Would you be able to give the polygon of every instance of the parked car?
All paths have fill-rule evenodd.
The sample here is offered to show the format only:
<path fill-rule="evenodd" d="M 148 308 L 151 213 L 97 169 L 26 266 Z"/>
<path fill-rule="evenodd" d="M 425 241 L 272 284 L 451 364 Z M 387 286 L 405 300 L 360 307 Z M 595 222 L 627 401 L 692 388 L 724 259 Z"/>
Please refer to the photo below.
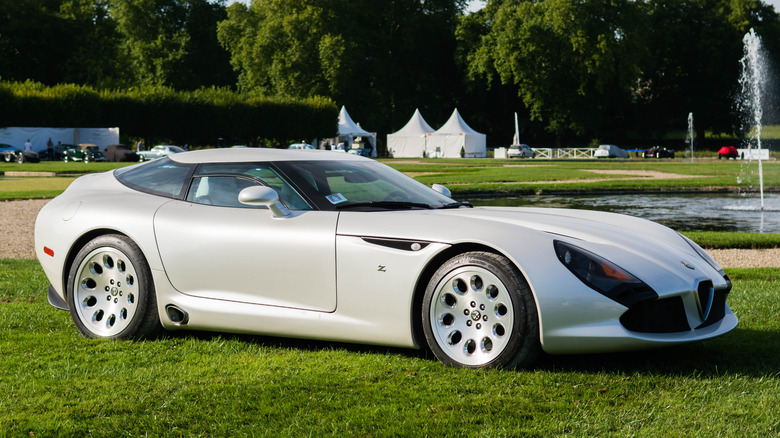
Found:
<path fill-rule="evenodd" d="M 735 147 L 733 146 L 724 146 L 719 150 L 718 155 L 718 159 L 726 158 L 727 159 L 735 159 L 739 157 L 739 153 Z"/>
<path fill-rule="evenodd" d="M 11 153 L 19 149 L 9 144 L 0 143 L 0 157 L 2 157 L 2 160 L 6 162 L 15 161 L 16 157 L 15 153 Z"/>
<path fill-rule="evenodd" d="M 145 161 L 163 157 L 178 153 L 185 152 L 183 148 L 173 145 L 155 145 L 151 150 L 147 151 L 141 151 L 137 152 L 138 157 L 138 161 Z"/>
<path fill-rule="evenodd" d="M 593 155 L 597 158 L 628 158 L 628 152 L 625 150 L 615 145 L 600 145 Z"/>
<path fill-rule="evenodd" d="M 106 158 L 100 150 L 98 146 L 94 144 L 80 144 L 77 146 L 68 145 L 62 152 L 62 160 L 65 162 L 73 161 L 94 162 L 106 161 Z"/>
<path fill-rule="evenodd" d="M 511 145 L 507 150 L 507 158 L 535 158 L 536 152 L 527 145 L 525 144 L 520 144 L 516 145 Z"/>
<path fill-rule="evenodd" d="M 370 148 L 353 148 L 346 151 L 349 154 L 357 155 L 365 157 L 370 157 L 372 149 Z"/>
<path fill-rule="evenodd" d="M 251 148 L 224 148 L 174 154 L 154 161 L 76 179 L 67 190 L 42 208 L 35 223 L 35 252 L 49 281 L 48 300 L 55 307 L 69 311 L 77 330 L 89 338 L 126 339 L 152 337 L 162 330 L 211 330 L 428 349 L 441 361 L 451 366 L 480 368 L 529 366 L 542 351 L 554 354 L 588 353 L 679 345 L 713 338 L 734 329 L 738 321 L 726 302 L 732 284 L 721 267 L 698 244 L 665 226 L 630 216 L 576 209 L 477 207 L 451 199 L 444 186 L 428 187 L 377 161 L 345 153 Z"/>
<path fill-rule="evenodd" d="M 138 155 L 127 146 L 123 144 L 114 144 L 106 147 L 103 151 L 104 156 L 106 157 L 107 161 L 114 162 L 132 162 L 139 161 Z"/>
<path fill-rule="evenodd" d="M 675 153 L 673 150 L 663 147 L 659 146 L 655 146 L 645 150 L 643 154 L 644 158 L 671 158 L 671 159 L 675 158 Z"/>
<path fill-rule="evenodd" d="M 55 145 L 51 147 L 48 147 L 42 151 L 38 152 L 39 159 L 42 161 L 58 161 L 62 160 L 62 153 L 63 149 L 62 145 Z"/>
<path fill-rule="evenodd" d="M 288 149 L 297 150 L 316 150 L 316 149 L 313 145 L 305 143 L 292 143 L 288 148 Z"/>
<path fill-rule="evenodd" d="M 28 162 L 36 163 L 40 161 L 40 158 L 37 152 L 33 151 L 24 151 L 21 149 L 8 144 L 0 144 L 0 153 L 2 156 L 2 160 L 6 162 L 15 162 L 19 163 Z"/>

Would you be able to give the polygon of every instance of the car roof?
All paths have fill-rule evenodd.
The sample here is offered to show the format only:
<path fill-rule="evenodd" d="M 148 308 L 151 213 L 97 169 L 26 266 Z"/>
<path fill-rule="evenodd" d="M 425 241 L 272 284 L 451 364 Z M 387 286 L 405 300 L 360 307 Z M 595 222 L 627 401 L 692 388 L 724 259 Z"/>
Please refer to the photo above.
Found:
<path fill-rule="evenodd" d="M 206 149 L 180 153 L 168 156 L 171 160 L 182 163 L 191 164 L 206 162 L 249 162 L 272 161 L 319 161 L 336 160 L 340 161 L 355 160 L 370 160 L 367 158 L 338 152 L 319 150 L 296 150 L 265 148 L 222 148 L 218 149 Z"/>

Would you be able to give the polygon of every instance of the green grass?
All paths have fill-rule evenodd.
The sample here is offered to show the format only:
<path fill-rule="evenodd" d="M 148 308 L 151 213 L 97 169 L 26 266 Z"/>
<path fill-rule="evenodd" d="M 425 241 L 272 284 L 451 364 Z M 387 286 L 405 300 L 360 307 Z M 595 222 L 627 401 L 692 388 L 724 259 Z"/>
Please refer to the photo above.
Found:
<path fill-rule="evenodd" d="M 716 191 L 757 190 L 759 182 L 756 163 L 708 159 L 692 162 L 685 160 L 648 160 L 640 159 L 618 160 L 556 160 L 432 159 L 404 160 L 381 160 L 427 185 L 435 183 L 447 185 L 455 196 L 484 195 L 518 195 L 538 193 L 575 193 L 629 191 L 652 192 L 675 191 Z M 57 172 L 57 178 L 23 177 L 0 177 L 0 200 L 51 197 L 61 192 L 77 176 L 84 173 L 106 171 L 127 165 L 127 163 L 77 163 L 44 162 L 40 163 L 0 163 L 0 174 L 9 171 Z M 780 161 L 771 160 L 763 163 L 764 186 L 767 191 L 780 190 Z M 633 172 L 654 171 L 683 176 L 682 178 L 653 178 L 638 176 Z"/>
<path fill-rule="evenodd" d="M 538 193 L 585 193 L 597 191 L 637 191 L 652 192 L 675 191 L 714 191 L 757 190 L 759 183 L 756 163 L 722 160 L 700 160 L 693 162 L 682 160 L 503 160 L 485 159 L 463 160 L 427 160 L 384 160 L 383 162 L 403 172 L 409 173 L 424 184 L 440 183 L 446 185 L 456 197 L 477 194 L 515 195 Z M 774 161 L 763 162 L 764 185 L 766 190 L 780 189 L 780 162 Z M 669 178 L 653 178 L 637 176 L 632 172 L 654 171 L 683 177 Z"/>
<path fill-rule="evenodd" d="M 41 199 L 52 198 L 62 193 L 75 178 L 86 173 L 109 171 L 132 163 L 110 163 L 106 162 L 92 163 L 49 161 L 44 161 L 39 163 L 25 163 L 21 164 L 0 162 L 0 200 L 27 199 Z M 7 172 L 55 172 L 57 177 L 23 176 L 2 176 Z"/>
<path fill-rule="evenodd" d="M 0 259 L 0 405 L 0 436 L 319 436 L 324 435 L 395 436 L 776 436 L 780 431 L 777 397 L 780 392 L 780 305 L 778 284 L 780 269 L 727 269 L 736 286 L 728 300 L 740 319 L 740 327 L 725 336 L 700 344 L 645 352 L 576 356 L 544 356 L 534 369 L 515 371 L 478 371 L 450 369 L 416 351 L 247 336 L 194 333 L 173 334 L 155 341 L 119 342 L 89 340 L 79 336 L 67 313 L 50 307 L 45 300 L 46 279 L 35 261 Z"/>
<path fill-rule="evenodd" d="M 741 233 L 721 232 L 699 231 L 687 231 L 682 233 L 697 243 L 704 248 L 721 249 L 735 248 L 738 249 L 759 249 L 776 248 L 780 247 L 780 233 Z"/>

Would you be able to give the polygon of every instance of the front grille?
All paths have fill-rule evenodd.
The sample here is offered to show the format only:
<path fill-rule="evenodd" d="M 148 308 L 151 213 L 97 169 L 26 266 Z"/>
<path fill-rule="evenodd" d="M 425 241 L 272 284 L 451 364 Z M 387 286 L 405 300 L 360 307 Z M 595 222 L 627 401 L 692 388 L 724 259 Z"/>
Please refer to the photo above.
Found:
<path fill-rule="evenodd" d="M 707 319 L 702 324 L 697 327 L 697 329 L 706 327 L 719 321 L 725 317 L 726 302 L 726 298 L 728 294 L 728 290 L 714 290 L 713 295 L 712 304 Z"/>
<path fill-rule="evenodd" d="M 625 328 L 632 331 L 650 333 L 668 333 L 688 331 L 690 330 L 686 315 L 682 298 L 678 296 L 669 298 L 641 302 L 633 306 L 621 316 L 620 321 Z"/>

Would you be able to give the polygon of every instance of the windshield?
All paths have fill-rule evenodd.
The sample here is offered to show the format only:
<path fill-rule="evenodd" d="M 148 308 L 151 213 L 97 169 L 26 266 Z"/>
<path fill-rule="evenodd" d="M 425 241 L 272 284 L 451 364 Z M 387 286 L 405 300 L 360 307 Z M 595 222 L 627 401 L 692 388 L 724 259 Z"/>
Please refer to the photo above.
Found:
<path fill-rule="evenodd" d="M 460 204 L 405 175 L 389 167 L 374 161 L 297 161 L 275 162 L 276 166 L 283 172 L 318 209 L 325 210 L 362 209 L 373 210 L 427 208 L 443 208 Z"/>

